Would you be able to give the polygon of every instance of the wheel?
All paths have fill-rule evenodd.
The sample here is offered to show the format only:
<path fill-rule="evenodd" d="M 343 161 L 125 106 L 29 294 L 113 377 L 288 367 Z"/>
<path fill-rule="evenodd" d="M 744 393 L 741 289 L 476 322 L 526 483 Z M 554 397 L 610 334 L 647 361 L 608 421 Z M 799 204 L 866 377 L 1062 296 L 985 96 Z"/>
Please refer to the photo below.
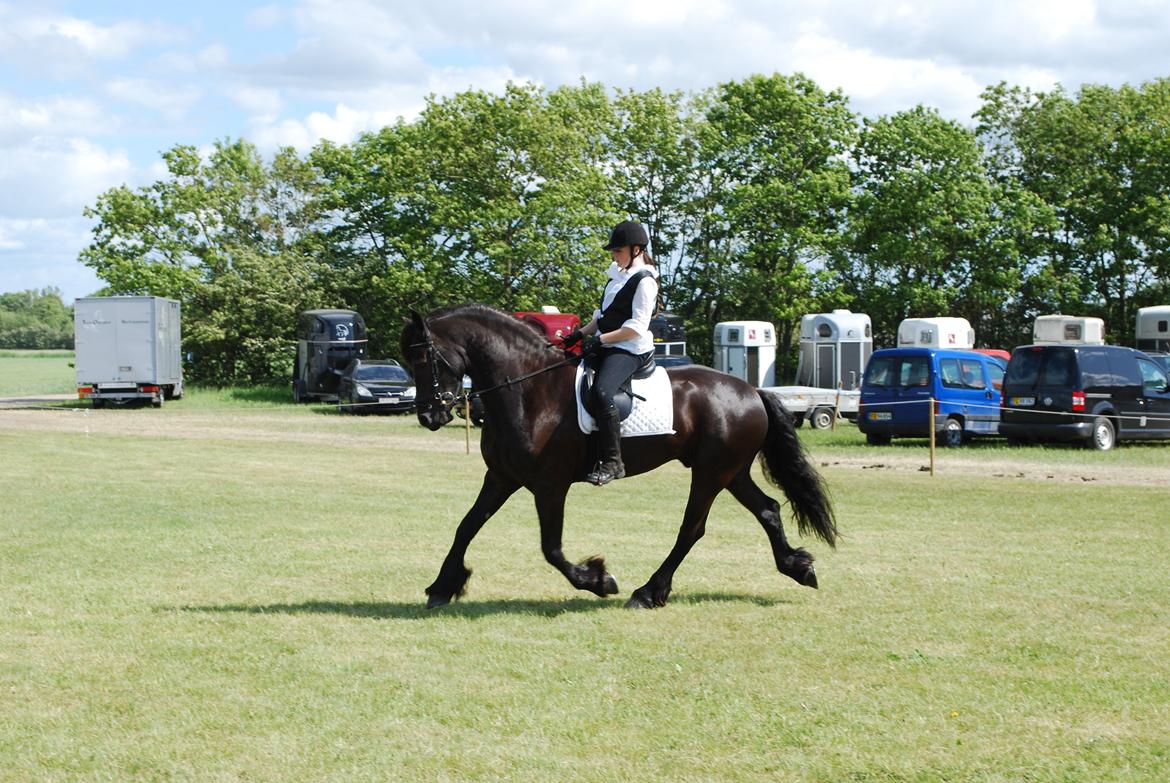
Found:
<path fill-rule="evenodd" d="M 1101 416 L 1094 419 L 1092 429 L 1092 433 L 1087 444 L 1092 448 L 1101 451 L 1106 451 L 1110 450 L 1115 446 L 1116 440 L 1114 427 L 1111 421 L 1105 417 Z"/>
<path fill-rule="evenodd" d="M 105 407 L 106 401 L 95 397 L 92 401 L 92 407 L 95 409 L 100 409 Z"/>
<path fill-rule="evenodd" d="M 866 441 L 868 445 L 879 446 L 889 445 L 891 441 L 891 436 L 882 434 L 870 433 L 866 433 Z"/>
<path fill-rule="evenodd" d="M 163 399 L 164 399 L 162 394 L 160 394 L 157 400 L 151 400 L 150 405 L 154 408 L 161 408 L 163 405 Z"/>
<path fill-rule="evenodd" d="M 822 430 L 831 428 L 834 417 L 834 413 L 832 409 L 827 407 L 819 407 L 814 410 L 809 418 L 811 426 L 816 429 Z"/>
<path fill-rule="evenodd" d="M 950 448 L 961 446 L 964 442 L 964 433 L 962 421 L 953 417 L 949 417 L 946 421 L 942 433 L 942 437 L 943 445 Z"/>

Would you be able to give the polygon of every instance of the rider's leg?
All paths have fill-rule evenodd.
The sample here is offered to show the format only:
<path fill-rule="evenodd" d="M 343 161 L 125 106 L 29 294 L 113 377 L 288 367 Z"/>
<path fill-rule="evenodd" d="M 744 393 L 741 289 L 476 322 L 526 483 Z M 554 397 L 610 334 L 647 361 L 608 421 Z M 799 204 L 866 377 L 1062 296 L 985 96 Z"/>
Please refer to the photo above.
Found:
<path fill-rule="evenodd" d="M 586 477 L 588 481 L 597 485 L 602 485 L 625 475 L 620 446 L 620 417 L 613 400 L 619 386 L 627 381 L 640 366 L 640 358 L 621 350 L 607 350 L 603 355 L 592 386 L 599 439 L 599 462 L 592 472 Z"/>

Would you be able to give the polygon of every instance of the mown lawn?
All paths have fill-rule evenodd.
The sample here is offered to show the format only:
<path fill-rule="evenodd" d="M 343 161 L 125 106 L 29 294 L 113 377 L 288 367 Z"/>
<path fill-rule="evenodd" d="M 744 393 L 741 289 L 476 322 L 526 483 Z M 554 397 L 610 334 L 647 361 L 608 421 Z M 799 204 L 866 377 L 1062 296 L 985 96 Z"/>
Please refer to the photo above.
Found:
<path fill-rule="evenodd" d="M 76 393 L 76 373 L 72 367 L 73 351 L 30 351 L 0 350 L 0 397 L 34 394 L 55 394 Z"/>
<path fill-rule="evenodd" d="M 844 440 L 856 430 L 803 434 L 832 489 L 845 539 L 835 552 L 813 540 L 822 590 L 808 590 L 775 573 L 764 534 L 729 496 L 717 501 L 705 536 L 679 571 L 670 606 L 650 613 L 623 610 L 620 603 L 664 558 L 680 521 L 687 472 L 678 464 L 601 489 L 578 485 L 570 495 L 564 548 L 572 558 L 604 553 L 623 590 L 616 600 L 577 594 L 542 560 L 532 502 L 517 494 L 487 526 L 469 553 L 470 593 L 458 604 L 428 613 L 423 594 L 478 487 L 483 463 L 465 454 L 463 429 L 426 433 L 408 417 L 346 417 L 327 408 L 281 405 L 278 392 L 205 391 L 157 410 L 0 412 L 0 776 L 0 780 L 301 780 L 1160 781 L 1170 779 L 1170 582 L 1165 577 L 1170 555 L 1170 483 L 1144 485 L 872 470 L 835 463 L 837 456 L 873 453 Z M 1142 447 L 1105 454 L 1049 449 L 1054 460 L 1087 473 L 1101 456 L 1158 467 L 1165 450 Z M 1042 460 L 1045 451 L 989 446 L 988 459 Z"/>

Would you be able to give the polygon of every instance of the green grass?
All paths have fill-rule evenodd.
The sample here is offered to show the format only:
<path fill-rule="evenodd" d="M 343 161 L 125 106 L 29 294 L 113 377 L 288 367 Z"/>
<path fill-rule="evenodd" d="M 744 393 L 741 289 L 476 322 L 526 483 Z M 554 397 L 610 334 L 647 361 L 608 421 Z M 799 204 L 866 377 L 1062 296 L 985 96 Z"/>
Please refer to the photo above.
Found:
<path fill-rule="evenodd" d="M 33 394 L 63 394 L 76 392 L 76 376 L 72 365 L 73 351 L 27 351 L 5 350 L 0 352 L 0 397 Z"/>
<path fill-rule="evenodd" d="M 853 429 L 803 434 L 832 489 L 845 539 L 835 552 L 812 540 L 823 589 L 812 592 L 775 573 L 763 532 L 729 496 L 716 501 L 705 537 L 678 571 L 669 607 L 641 613 L 575 591 L 542 560 L 531 496 L 518 493 L 484 529 L 467 557 L 475 573 L 465 600 L 428 613 L 423 596 L 482 477 L 482 460 L 465 454 L 462 428 L 426 433 L 409 417 L 348 417 L 321 406 L 282 405 L 279 392 L 197 390 L 160 410 L 0 412 L 0 780 L 296 780 L 1155 781 L 1170 779 L 1170 689 L 1165 652 L 1170 648 L 1169 485 L 1133 486 L 875 471 L 832 464 L 837 457 L 874 453 L 848 439 Z M 672 466 L 601 489 L 577 485 L 569 496 L 564 549 L 573 559 L 603 552 L 626 595 L 650 575 L 672 545 L 682 510 L 686 469 Z M 968 452 L 976 458 L 1038 460 L 1046 453 L 1089 472 L 1101 457 L 1159 465 L 1166 448 L 1122 448 L 1111 454 L 993 446 Z"/>

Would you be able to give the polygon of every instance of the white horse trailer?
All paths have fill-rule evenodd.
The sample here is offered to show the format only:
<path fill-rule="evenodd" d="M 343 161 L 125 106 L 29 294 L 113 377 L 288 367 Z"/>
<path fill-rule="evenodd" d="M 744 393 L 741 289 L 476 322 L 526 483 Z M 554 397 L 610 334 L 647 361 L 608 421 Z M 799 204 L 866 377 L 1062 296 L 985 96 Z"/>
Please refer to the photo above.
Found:
<path fill-rule="evenodd" d="M 1145 351 L 1170 352 L 1170 306 L 1156 306 L 1141 308 L 1137 311 L 1135 336 L 1137 349 Z"/>
<path fill-rule="evenodd" d="M 973 349 L 975 342 L 974 331 L 967 319 L 956 317 L 937 317 L 933 318 L 906 318 L 899 324 L 897 332 L 897 347 L 919 347 L 949 349 Z"/>
<path fill-rule="evenodd" d="M 714 329 L 714 368 L 745 380 L 756 387 L 773 386 L 775 377 L 776 343 L 775 329 L 771 323 L 759 321 L 718 322 Z"/>
<path fill-rule="evenodd" d="M 166 399 L 179 399 L 183 393 L 180 304 L 177 300 L 150 296 L 80 297 L 74 301 L 76 379 L 79 398 L 92 400 L 94 407 L 136 401 L 148 402 L 157 407 Z"/>
<path fill-rule="evenodd" d="M 1039 316 L 1034 320 L 1033 343 L 1039 345 L 1051 345 L 1070 344 L 1101 345 L 1105 344 L 1104 333 L 1104 323 L 1102 319 L 1093 317 L 1080 317 L 1055 314 Z"/>
<path fill-rule="evenodd" d="M 802 316 L 799 344 L 799 356 L 796 385 L 824 389 L 855 389 L 859 387 L 866 363 L 873 351 L 871 320 L 867 314 L 853 313 L 846 309 L 837 309 L 830 313 L 810 314 Z"/>

